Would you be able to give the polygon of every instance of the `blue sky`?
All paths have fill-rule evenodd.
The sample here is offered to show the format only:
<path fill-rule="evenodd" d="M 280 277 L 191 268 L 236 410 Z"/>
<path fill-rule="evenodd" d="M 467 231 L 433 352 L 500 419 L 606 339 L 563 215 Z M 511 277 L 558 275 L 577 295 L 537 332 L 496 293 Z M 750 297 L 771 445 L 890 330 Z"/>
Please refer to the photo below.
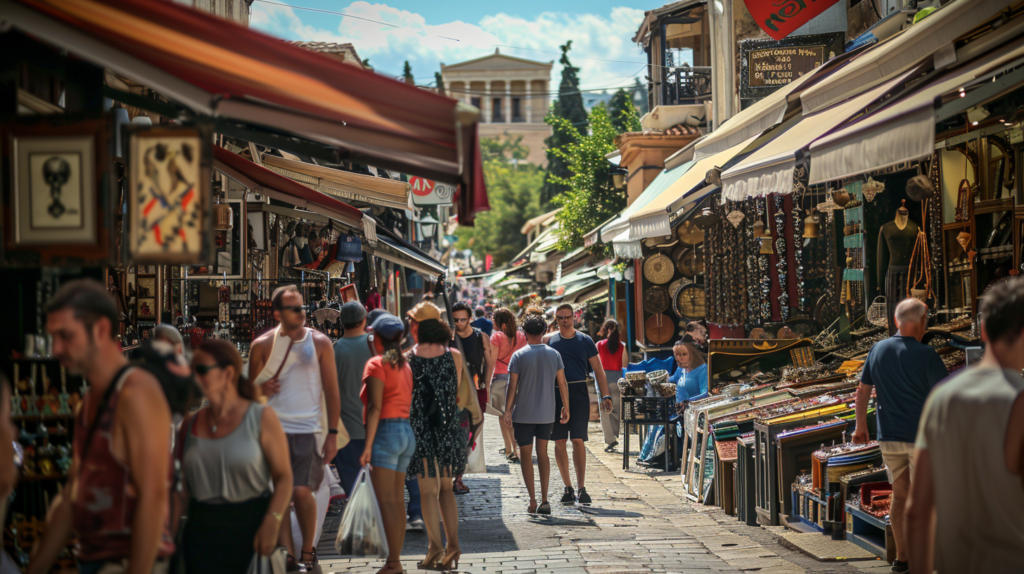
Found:
<path fill-rule="evenodd" d="M 557 2 L 538 0 L 518 0 L 511 2 L 432 1 L 390 0 L 386 2 L 309 0 L 256 0 L 252 6 L 251 27 L 288 40 L 348 42 L 381 73 L 400 74 L 404 60 L 409 60 L 418 84 L 431 84 L 440 63 L 451 64 L 492 54 L 499 45 L 502 53 L 534 60 L 556 62 L 552 75 L 552 89 L 556 90 L 561 70 L 557 63 L 560 45 L 570 39 L 574 40 L 570 58 L 580 70 L 581 88 L 586 89 L 611 89 L 632 84 L 635 77 L 644 82 L 646 56 L 631 40 L 643 17 L 643 11 L 660 7 L 664 1 L 645 2 L 634 0 L 564 0 Z M 348 14 L 352 17 L 301 9 L 301 7 Z"/>

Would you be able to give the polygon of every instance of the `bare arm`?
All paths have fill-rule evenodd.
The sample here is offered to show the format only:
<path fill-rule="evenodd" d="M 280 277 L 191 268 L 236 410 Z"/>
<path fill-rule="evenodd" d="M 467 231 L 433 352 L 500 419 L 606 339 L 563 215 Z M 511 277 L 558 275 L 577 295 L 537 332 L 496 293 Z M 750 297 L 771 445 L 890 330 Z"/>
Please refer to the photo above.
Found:
<path fill-rule="evenodd" d="M 360 462 L 362 466 L 367 466 L 370 462 L 373 444 L 378 427 L 383 405 L 383 398 L 384 382 L 380 379 L 376 377 L 367 377 L 365 381 L 368 397 L 366 415 L 366 432 L 364 452 L 361 457 Z"/>
<path fill-rule="evenodd" d="M 74 492 L 79 463 L 77 452 L 74 456 L 68 479 L 62 493 L 58 494 L 50 508 L 39 544 L 34 551 L 29 565 L 26 571 L 29 574 L 42 574 L 49 573 L 57 557 L 73 534 L 72 521 L 72 502 L 69 496 L 64 495 Z"/>
<path fill-rule="evenodd" d="M 268 359 L 269 359 L 267 346 L 264 337 L 260 337 L 255 340 L 251 346 L 249 361 L 249 380 L 254 381 L 259 374 L 264 368 Z M 261 385 L 256 385 L 256 389 L 263 398 L 267 396 Z"/>
<path fill-rule="evenodd" d="M 561 398 L 563 407 L 560 415 L 560 422 L 564 425 L 569 419 L 569 415 L 568 408 L 569 402 L 567 386 L 567 382 L 564 375 L 564 369 L 559 369 L 556 374 L 556 380 Z"/>
<path fill-rule="evenodd" d="M 275 548 L 281 521 L 290 504 L 293 488 L 293 479 L 286 437 L 278 417 L 272 408 L 265 407 L 261 419 L 260 445 L 269 466 L 274 490 L 260 529 L 254 542 L 254 550 L 267 557 Z"/>
<path fill-rule="evenodd" d="M 503 421 L 506 427 L 512 428 L 512 416 L 518 381 L 518 374 L 509 372 L 509 382 L 506 391 L 506 400 L 505 413 L 503 417 Z"/>
<path fill-rule="evenodd" d="M 172 427 L 171 414 L 161 388 L 152 375 L 137 370 L 130 374 L 121 392 L 116 415 L 117 421 L 126 443 L 127 460 L 132 482 L 136 492 L 136 506 L 132 522 L 132 535 L 128 574 L 149 574 L 154 564 L 166 519 L 165 504 L 169 495 L 170 448 Z"/>
<path fill-rule="evenodd" d="M 340 414 L 341 408 L 337 372 L 333 347 L 329 338 L 318 331 L 311 331 L 314 335 L 317 351 L 324 397 L 327 409 L 327 417 L 329 429 L 337 430 L 340 420 Z M 330 433 L 325 441 L 323 456 L 325 463 L 329 464 L 333 459 L 337 451 L 337 437 Z"/>
<path fill-rule="evenodd" d="M 488 337 L 486 335 L 482 336 L 484 350 L 484 359 L 485 361 L 483 379 L 481 383 L 488 393 L 489 395 L 491 382 L 495 367 L 495 357 L 496 353 L 493 348 Z"/>
<path fill-rule="evenodd" d="M 917 448 L 914 457 L 914 471 L 911 480 L 911 488 L 906 509 L 908 541 L 910 548 L 909 564 L 917 572 L 933 572 L 935 514 L 935 501 L 934 484 L 928 449 Z"/>
<path fill-rule="evenodd" d="M 862 382 L 859 385 L 857 390 L 855 412 L 856 410 L 856 424 L 853 438 L 853 442 L 857 444 L 862 444 L 867 442 L 869 438 L 867 419 L 867 409 L 873 387 Z"/>
<path fill-rule="evenodd" d="M 604 397 L 610 397 L 610 393 L 604 369 L 601 364 L 599 356 L 595 355 L 589 359 L 590 364 L 600 389 L 602 400 L 602 406 L 605 412 L 611 412 L 612 406 L 612 401 Z"/>

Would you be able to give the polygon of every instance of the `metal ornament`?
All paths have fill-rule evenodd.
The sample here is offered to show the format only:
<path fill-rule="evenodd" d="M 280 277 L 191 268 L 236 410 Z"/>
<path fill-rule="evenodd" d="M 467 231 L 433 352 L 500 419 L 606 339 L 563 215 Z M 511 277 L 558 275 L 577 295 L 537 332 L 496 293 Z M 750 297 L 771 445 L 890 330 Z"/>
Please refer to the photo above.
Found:
<path fill-rule="evenodd" d="M 866 201 L 871 202 L 877 194 L 882 193 L 885 188 L 885 184 L 874 180 L 873 178 L 869 177 L 862 187 L 862 193 L 866 200 Z"/>
<path fill-rule="evenodd" d="M 745 217 L 745 215 L 740 210 L 735 210 L 727 215 L 726 219 L 732 224 L 734 228 L 738 228 L 738 227 Z"/>

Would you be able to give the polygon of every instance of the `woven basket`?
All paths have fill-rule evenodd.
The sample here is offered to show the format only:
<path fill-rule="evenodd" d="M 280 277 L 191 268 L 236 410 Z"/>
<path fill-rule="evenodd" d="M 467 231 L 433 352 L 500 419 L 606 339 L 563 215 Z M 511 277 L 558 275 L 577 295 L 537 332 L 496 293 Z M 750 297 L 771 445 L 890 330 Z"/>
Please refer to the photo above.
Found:
<path fill-rule="evenodd" d="M 674 322 L 666 315 L 662 314 L 653 314 L 645 322 L 645 335 L 648 341 L 652 345 L 662 345 L 670 341 L 675 334 L 676 326 Z"/>
<path fill-rule="evenodd" d="M 676 395 L 677 388 L 676 384 L 666 382 L 655 385 L 653 385 L 655 389 L 661 397 L 675 397 Z"/>
<path fill-rule="evenodd" d="M 658 370 L 647 373 L 646 379 L 653 385 L 661 384 L 667 380 L 669 375 L 667 370 Z"/>
<path fill-rule="evenodd" d="M 671 299 L 668 290 L 662 286 L 658 285 L 656 286 L 651 286 L 644 290 L 643 298 L 644 304 L 644 310 L 651 313 L 663 313 L 668 309 L 671 303 Z"/>
<path fill-rule="evenodd" d="M 675 272 L 674 266 L 670 258 L 666 255 L 662 253 L 656 253 L 645 260 L 644 265 L 644 275 L 650 282 L 660 285 L 665 284 L 670 282 Z"/>
<path fill-rule="evenodd" d="M 866 321 L 878 327 L 885 327 L 888 325 L 886 300 L 884 296 L 877 296 L 873 301 L 867 312 Z"/>

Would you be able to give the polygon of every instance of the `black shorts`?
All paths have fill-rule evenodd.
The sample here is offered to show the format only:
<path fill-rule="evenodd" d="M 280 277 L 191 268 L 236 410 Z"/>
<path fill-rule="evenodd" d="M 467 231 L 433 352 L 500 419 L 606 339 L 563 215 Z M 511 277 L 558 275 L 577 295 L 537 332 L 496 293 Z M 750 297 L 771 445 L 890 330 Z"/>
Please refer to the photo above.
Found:
<path fill-rule="evenodd" d="M 317 434 L 308 434 L 286 434 L 293 477 L 293 487 L 310 487 L 314 492 L 318 489 L 324 476 L 324 464 L 321 452 L 317 448 Z M 328 440 L 333 440 L 333 435 L 328 435 Z"/>
<path fill-rule="evenodd" d="M 569 421 L 565 424 L 560 424 L 562 406 L 561 393 L 556 391 L 556 420 L 552 430 L 551 439 L 556 441 L 570 439 L 588 441 L 588 429 L 590 414 L 590 400 L 589 385 L 585 383 L 574 383 L 568 385 L 569 411 Z"/>
<path fill-rule="evenodd" d="M 534 445 L 534 439 L 541 441 L 546 441 L 550 440 L 552 431 L 553 423 L 542 424 L 524 423 L 519 423 L 513 422 L 513 430 L 516 443 L 521 447 Z"/>

